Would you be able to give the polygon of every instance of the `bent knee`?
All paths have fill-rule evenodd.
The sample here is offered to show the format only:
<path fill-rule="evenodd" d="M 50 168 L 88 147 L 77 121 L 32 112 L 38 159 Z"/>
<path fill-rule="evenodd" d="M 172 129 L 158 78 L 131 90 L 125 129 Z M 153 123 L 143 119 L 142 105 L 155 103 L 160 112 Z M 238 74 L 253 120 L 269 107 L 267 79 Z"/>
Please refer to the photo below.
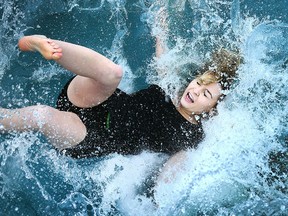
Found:
<path fill-rule="evenodd" d="M 105 79 L 104 84 L 111 85 L 111 84 L 114 85 L 116 84 L 117 86 L 121 80 L 123 76 L 123 70 L 121 66 L 117 64 L 114 64 L 110 70 L 110 74 L 109 72 L 106 76 L 106 79 Z M 107 83 L 105 83 L 106 80 Z"/>
<path fill-rule="evenodd" d="M 48 123 L 55 120 L 54 117 L 57 112 L 59 112 L 58 110 L 52 107 L 45 105 L 37 105 L 35 106 L 34 106 L 32 111 L 32 115 L 31 117 L 37 121 L 39 128 L 40 129 L 46 125 Z"/>
<path fill-rule="evenodd" d="M 44 116 L 44 117 L 48 116 L 47 117 L 53 114 L 53 113 L 59 111 L 55 108 L 51 107 L 47 105 L 37 105 L 33 107 L 34 111 L 34 115 L 37 115 L 39 117 Z"/>
<path fill-rule="evenodd" d="M 67 124 L 67 126 L 76 124 L 77 125 L 85 127 L 81 120 L 80 119 L 75 113 L 69 112 L 61 111 L 55 108 L 45 105 L 36 105 L 33 109 L 32 116 L 33 114 L 33 118 L 38 120 L 39 124 L 43 126 L 58 125 L 63 125 Z"/>
<path fill-rule="evenodd" d="M 123 70 L 121 66 L 117 64 L 116 64 L 114 69 L 115 77 L 116 77 L 121 80 L 123 76 Z"/>
<path fill-rule="evenodd" d="M 75 146 L 85 138 L 87 133 L 86 127 L 81 120 L 77 114 L 70 112 L 60 111 L 54 108 L 44 105 L 40 105 L 35 107 L 33 115 L 37 118 L 38 126 L 39 130 L 49 137 L 52 142 L 59 148 L 65 148 Z"/>

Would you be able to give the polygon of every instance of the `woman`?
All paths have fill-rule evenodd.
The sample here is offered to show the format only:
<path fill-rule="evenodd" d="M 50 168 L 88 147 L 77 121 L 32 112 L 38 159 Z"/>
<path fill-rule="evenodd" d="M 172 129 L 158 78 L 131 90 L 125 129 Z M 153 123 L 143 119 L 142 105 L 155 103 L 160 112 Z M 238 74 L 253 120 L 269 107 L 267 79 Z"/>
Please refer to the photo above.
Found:
<path fill-rule="evenodd" d="M 159 86 L 153 85 L 147 89 L 128 95 L 117 88 L 123 73 L 121 67 L 100 54 L 90 49 L 77 45 L 61 41 L 48 39 L 44 36 L 34 35 L 21 38 L 18 45 L 21 51 L 39 51 L 46 60 L 54 60 L 62 66 L 76 75 L 73 79 L 68 82 L 62 91 L 58 99 L 56 108 L 39 105 L 12 110 L 6 109 L 0 109 L 1 117 L 0 122 L 2 132 L 19 131 L 41 131 L 56 148 L 73 157 L 79 158 L 105 155 L 115 152 L 123 154 L 136 154 L 144 150 L 172 154 L 191 147 L 195 147 L 203 138 L 203 130 L 197 116 L 211 112 L 223 95 L 223 91 L 230 86 L 230 79 L 233 79 L 239 62 L 238 58 L 225 52 L 219 52 L 225 59 L 223 63 L 218 59 L 220 63 L 215 65 L 214 70 L 208 70 L 190 83 L 179 100 L 170 100 Z M 161 47 L 157 46 L 157 56 Z"/>

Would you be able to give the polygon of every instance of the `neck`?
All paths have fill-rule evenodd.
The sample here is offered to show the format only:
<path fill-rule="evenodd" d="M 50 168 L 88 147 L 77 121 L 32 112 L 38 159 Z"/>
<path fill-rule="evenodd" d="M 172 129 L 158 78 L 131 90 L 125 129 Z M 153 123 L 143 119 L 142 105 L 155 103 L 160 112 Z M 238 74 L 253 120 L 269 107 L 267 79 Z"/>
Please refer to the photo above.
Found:
<path fill-rule="evenodd" d="M 198 123 L 196 119 L 194 114 L 189 114 L 181 105 L 181 104 L 177 106 L 176 107 L 177 110 L 185 119 L 193 124 L 198 124 Z"/>

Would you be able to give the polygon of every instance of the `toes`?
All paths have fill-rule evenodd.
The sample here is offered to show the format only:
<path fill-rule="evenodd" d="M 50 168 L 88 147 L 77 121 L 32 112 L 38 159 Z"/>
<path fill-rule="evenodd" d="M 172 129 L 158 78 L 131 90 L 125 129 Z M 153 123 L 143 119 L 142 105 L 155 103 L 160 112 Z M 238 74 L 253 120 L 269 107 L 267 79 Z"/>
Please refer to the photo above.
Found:
<path fill-rule="evenodd" d="M 47 41 L 52 49 L 51 51 L 52 51 L 51 57 L 53 60 L 57 60 L 61 58 L 62 56 L 62 48 L 60 48 L 60 46 L 52 40 L 50 39 L 47 40 Z"/>
<path fill-rule="evenodd" d="M 52 47 L 55 49 L 59 49 L 61 47 L 57 44 L 56 44 Z"/>
<path fill-rule="evenodd" d="M 55 52 L 60 53 L 62 53 L 62 48 L 59 47 L 55 49 L 54 48 Z"/>
<path fill-rule="evenodd" d="M 62 57 L 62 53 L 60 52 L 56 52 L 52 54 L 52 59 L 54 60 L 58 60 Z"/>
<path fill-rule="evenodd" d="M 59 47 L 58 44 L 57 44 L 53 41 L 50 39 L 46 41 L 54 48 L 58 48 Z"/>

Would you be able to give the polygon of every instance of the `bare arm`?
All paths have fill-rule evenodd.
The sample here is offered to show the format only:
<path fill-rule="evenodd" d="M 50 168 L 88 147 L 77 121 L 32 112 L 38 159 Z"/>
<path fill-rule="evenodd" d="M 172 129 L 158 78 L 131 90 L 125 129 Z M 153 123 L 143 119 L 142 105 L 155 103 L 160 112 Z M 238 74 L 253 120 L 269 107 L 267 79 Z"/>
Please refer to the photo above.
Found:
<path fill-rule="evenodd" d="M 164 7 L 161 7 L 156 16 L 156 24 L 154 28 L 156 28 L 156 32 L 155 37 L 156 40 L 155 51 L 156 58 L 157 70 L 158 75 L 162 77 L 165 76 L 166 72 L 165 65 L 161 64 L 161 59 L 162 55 L 166 53 L 168 51 L 167 44 L 166 45 L 168 31 L 167 18 L 167 14 Z"/>
<path fill-rule="evenodd" d="M 158 58 L 164 53 L 167 51 L 166 40 L 168 28 L 167 19 L 167 14 L 164 8 L 162 6 L 158 12 L 158 13 L 156 16 L 156 24 L 157 28 L 160 28 L 159 35 L 156 35 L 156 57 Z"/>
<path fill-rule="evenodd" d="M 187 152 L 182 150 L 182 151 L 179 152 L 170 157 L 164 165 L 159 175 L 158 176 L 156 184 L 158 184 L 162 182 L 169 183 L 175 179 L 177 174 L 182 171 L 182 172 L 185 171 L 185 167 L 184 165 L 187 158 Z"/>
<path fill-rule="evenodd" d="M 156 57 L 159 58 L 160 58 L 161 55 L 166 52 L 167 49 L 165 44 L 160 37 L 157 36 L 156 39 Z"/>

